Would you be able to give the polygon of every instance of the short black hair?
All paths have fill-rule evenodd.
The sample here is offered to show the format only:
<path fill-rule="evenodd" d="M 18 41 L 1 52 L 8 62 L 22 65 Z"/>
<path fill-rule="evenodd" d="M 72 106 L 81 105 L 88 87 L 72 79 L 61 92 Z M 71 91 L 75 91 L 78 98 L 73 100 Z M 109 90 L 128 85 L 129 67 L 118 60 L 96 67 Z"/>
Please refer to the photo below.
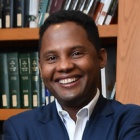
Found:
<path fill-rule="evenodd" d="M 89 16 L 80 11 L 72 10 L 62 10 L 58 11 L 52 14 L 45 20 L 44 24 L 40 27 L 39 36 L 39 53 L 40 51 L 42 40 L 42 36 L 43 38 L 44 33 L 48 28 L 50 26 L 55 24 L 67 22 L 69 21 L 74 22 L 79 25 L 83 27 L 85 30 L 87 34 L 89 41 L 91 41 L 95 47 L 95 48 L 97 51 L 97 53 L 100 49 L 101 45 L 100 46 L 100 41 L 98 29 L 93 19 Z"/>

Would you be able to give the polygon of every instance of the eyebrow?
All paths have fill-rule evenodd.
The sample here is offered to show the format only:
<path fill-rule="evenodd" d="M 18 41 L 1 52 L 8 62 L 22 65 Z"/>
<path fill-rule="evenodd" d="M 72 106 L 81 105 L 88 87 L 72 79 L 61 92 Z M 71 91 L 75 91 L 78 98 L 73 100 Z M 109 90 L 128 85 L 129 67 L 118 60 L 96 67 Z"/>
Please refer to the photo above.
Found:
<path fill-rule="evenodd" d="M 85 50 L 85 47 L 81 45 L 77 45 L 70 48 L 71 49 L 67 48 L 71 51 L 76 50 L 76 49 L 80 49 Z M 43 57 L 47 56 L 45 55 L 53 54 L 57 52 L 57 50 L 49 50 L 43 54 Z M 58 48 L 58 50 L 59 50 L 59 49 Z"/>
<path fill-rule="evenodd" d="M 71 50 L 80 49 L 85 49 L 87 47 L 80 45 L 75 45 L 77 46 L 73 46 L 71 49 Z"/>

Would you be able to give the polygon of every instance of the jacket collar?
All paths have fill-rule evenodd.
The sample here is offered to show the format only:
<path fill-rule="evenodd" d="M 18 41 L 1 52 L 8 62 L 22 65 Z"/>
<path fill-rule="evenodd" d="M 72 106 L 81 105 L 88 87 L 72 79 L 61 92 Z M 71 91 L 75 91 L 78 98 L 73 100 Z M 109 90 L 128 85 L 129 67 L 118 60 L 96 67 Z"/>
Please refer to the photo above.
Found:
<path fill-rule="evenodd" d="M 108 134 L 111 127 L 113 120 L 113 116 L 112 118 L 113 112 L 114 112 L 112 108 L 111 109 L 110 101 L 102 97 L 104 96 L 100 95 L 99 99 L 91 116 L 89 121 L 87 123 L 83 136 L 83 140 L 88 140 L 86 139 L 90 140 L 94 138 L 94 140 L 105 140 Z"/>
<path fill-rule="evenodd" d="M 44 138 L 51 140 L 57 140 L 55 139 L 61 140 L 66 139 L 64 140 L 69 140 L 69 139 L 66 128 L 65 127 L 62 121 L 58 115 L 56 108 L 55 102 L 52 103 L 47 106 L 43 107 L 42 108 L 42 112 L 41 110 L 42 114 L 40 118 L 39 117 L 39 121 L 40 123 L 38 128 L 37 128 L 40 134 L 41 139 L 45 139 Z"/>
<path fill-rule="evenodd" d="M 111 127 L 111 125 L 113 121 L 112 117 L 113 111 L 110 105 L 110 101 L 102 97 L 102 95 L 100 95 L 99 99 L 89 120 L 87 123 L 83 136 L 83 140 L 90 140 L 94 138 L 94 140 L 98 140 L 100 139 L 104 140 L 107 135 L 108 134 Z M 41 123 L 39 130 L 41 134 L 41 137 L 45 137 L 52 140 L 56 140 L 56 136 L 58 140 L 59 139 L 63 139 L 68 140 L 68 135 L 65 127 L 57 112 L 55 102 L 54 102 L 46 106 L 41 109 L 42 114 L 39 120 Z M 102 134 L 103 132 L 103 135 L 99 135 Z"/>

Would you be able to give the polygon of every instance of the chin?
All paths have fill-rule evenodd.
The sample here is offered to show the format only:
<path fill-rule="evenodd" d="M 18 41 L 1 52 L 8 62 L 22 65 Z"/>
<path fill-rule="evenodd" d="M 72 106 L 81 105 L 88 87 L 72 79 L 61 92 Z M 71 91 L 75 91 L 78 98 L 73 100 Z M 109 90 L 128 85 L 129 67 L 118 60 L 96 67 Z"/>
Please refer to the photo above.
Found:
<path fill-rule="evenodd" d="M 80 98 L 79 94 L 66 94 L 62 96 L 61 95 L 61 100 L 68 102 L 74 103 L 72 102 L 78 102 L 81 97 Z"/>

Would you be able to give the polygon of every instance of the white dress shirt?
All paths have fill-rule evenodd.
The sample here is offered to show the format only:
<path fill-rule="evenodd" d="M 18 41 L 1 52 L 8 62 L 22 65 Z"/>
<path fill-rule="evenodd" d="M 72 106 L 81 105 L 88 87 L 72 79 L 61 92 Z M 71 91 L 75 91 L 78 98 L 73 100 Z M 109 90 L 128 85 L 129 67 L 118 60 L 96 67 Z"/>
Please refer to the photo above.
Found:
<path fill-rule="evenodd" d="M 89 103 L 90 104 L 88 104 L 81 109 L 80 109 L 76 115 L 77 119 L 76 124 L 74 120 L 72 120 L 67 111 L 63 110 L 61 106 L 55 98 L 56 106 L 57 110 L 59 115 L 63 122 L 67 130 L 69 137 L 70 140 L 82 140 L 82 137 L 86 124 L 90 117 L 97 102 L 99 97 L 99 89 L 97 89 L 97 92 L 95 96 Z"/>

